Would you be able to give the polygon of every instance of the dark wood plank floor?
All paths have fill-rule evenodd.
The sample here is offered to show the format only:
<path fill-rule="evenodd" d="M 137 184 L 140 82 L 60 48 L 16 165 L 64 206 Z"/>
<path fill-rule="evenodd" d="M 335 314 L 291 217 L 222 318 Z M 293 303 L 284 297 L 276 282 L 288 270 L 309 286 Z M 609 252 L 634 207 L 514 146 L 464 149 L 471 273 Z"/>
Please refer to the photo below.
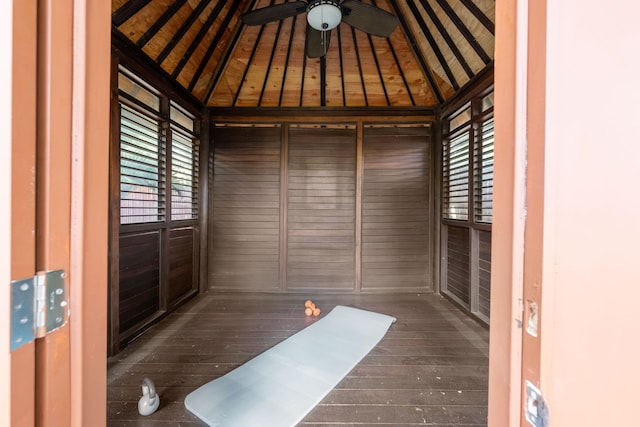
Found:
<path fill-rule="evenodd" d="M 304 302 L 310 296 L 325 314 L 337 305 L 349 305 L 395 316 L 397 320 L 383 339 L 362 361 L 299 425 L 309 427 L 356 425 L 367 426 L 487 426 L 488 330 L 467 317 L 445 299 L 436 294 L 415 294 L 317 295 L 209 293 L 197 297 L 132 343 L 119 354 L 109 359 L 108 378 L 108 426 L 134 426 L 203 425 L 183 407 L 184 396 L 199 386 L 226 373 L 317 320 L 303 316 Z M 148 417 L 138 416 L 137 405 L 144 376 L 154 380 L 161 399 L 160 410 Z"/>

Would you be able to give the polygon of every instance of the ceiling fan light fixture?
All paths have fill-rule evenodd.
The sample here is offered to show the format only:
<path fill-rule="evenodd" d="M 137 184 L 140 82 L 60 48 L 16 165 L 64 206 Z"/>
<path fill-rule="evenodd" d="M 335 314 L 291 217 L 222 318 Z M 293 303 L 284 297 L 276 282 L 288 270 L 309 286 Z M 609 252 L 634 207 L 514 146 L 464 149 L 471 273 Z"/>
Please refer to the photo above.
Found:
<path fill-rule="evenodd" d="M 338 2 L 333 0 L 320 0 L 310 4 L 307 13 L 307 20 L 310 26 L 315 29 L 321 31 L 329 31 L 336 27 L 340 24 L 342 17 L 342 11 Z"/>

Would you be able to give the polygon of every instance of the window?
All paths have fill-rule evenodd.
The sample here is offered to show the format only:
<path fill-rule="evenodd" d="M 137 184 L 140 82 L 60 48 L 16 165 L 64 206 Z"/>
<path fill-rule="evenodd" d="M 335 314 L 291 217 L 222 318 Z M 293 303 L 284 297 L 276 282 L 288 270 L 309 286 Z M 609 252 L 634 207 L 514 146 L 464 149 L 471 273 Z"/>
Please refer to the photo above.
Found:
<path fill-rule="evenodd" d="M 121 203 L 121 224 L 163 221 L 165 216 L 164 192 L 165 152 L 160 140 L 160 125 L 158 121 L 142 114 L 125 105 L 121 105 L 120 183 Z"/>
<path fill-rule="evenodd" d="M 456 220 L 467 220 L 469 207 L 469 127 L 463 129 L 460 133 L 451 137 L 443 153 L 443 184 L 444 188 L 443 195 L 444 200 L 443 207 L 444 218 Z"/>
<path fill-rule="evenodd" d="M 120 102 L 120 224 L 133 224 L 198 219 L 198 185 L 199 143 L 197 132 L 197 123 L 194 116 L 173 102 L 162 102 L 163 97 L 151 87 L 126 70 L 122 68 L 119 76 Z M 169 200 L 171 208 L 167 216 L 167 211 Z M 163 111 L 163 105 L 169 106 Z"/>
<path fill-rule="evenodd" d="M 446 127 L 451 130 L 443 136 L 443 158 L 442 169 L 443 185 L 442 189 L 443 201 L 443 219 L 489 224 L 492 222 L 493 184 L 494 123 L 493 118 L 493 94 L 491 93 L 468 104 L 457 114 L 449 118 L 446 122 Z"/>
<path fill-rule="evenodd" d="M 475 185 L 474 183 L 475 192 L 474 197 L 475 221 L 479 223 L 492 223 L 493 187 L 494 144 L 494 124 L 493 117 L 492 117 L 481 123 L 479 139 L 474 151 Z"/>

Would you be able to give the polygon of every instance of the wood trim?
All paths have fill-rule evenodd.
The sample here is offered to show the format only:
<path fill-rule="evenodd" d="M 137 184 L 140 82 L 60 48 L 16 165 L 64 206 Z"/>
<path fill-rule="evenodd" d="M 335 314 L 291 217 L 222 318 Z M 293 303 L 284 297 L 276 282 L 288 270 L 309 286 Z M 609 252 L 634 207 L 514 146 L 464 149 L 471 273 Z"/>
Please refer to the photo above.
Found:
<path fill-rule="evenodd" d="M 71 365 L 71 426 L 106 425 L 106 341 L 108 250 L 109 105 L 110 69 L 104 58 L 110 58 L 110 21 L 111 5 L 107 2 L 96 2 L 92 0 L 73 0 L 73 87 L 72 142 L 71 225 L 70 309 L 73 316 L 70 325 Z"/>
<path fill-rule="evenodd" d="M 3 280 L 3 291 L 0 311 L 3 315 L 0 324 L 4 347 L 0 354 L 0 366 L 3 372 L 0 382 L 0 425 L 23 426 L 35 425 L 35 344 L 28 344 L 10 353 L 8 344 L 10 337 L 9 304 L 10 300 L 9 281 L 32 276 L 35 271 L 35 241 L 34 237 L 36 204 L 34 189 L 35 180 L 36 128 L 37 0 L 13 0 L 8 3 L 0 22 L 0 45 L 5 53 L 4 61 L 9 61 L 8 66 L 0 67 L 0 80 L 3 96 L 0 102 L 0 128 L 3 154 L 0 158 L 0 191 L 5 202 L 0 210 L 0 229 L 4 237 L 0 245 L 0 276 Z"/>
<path fill-rule="evenodd" d="M 525 325 L 530 308 L 535 303 L 538 308 L 538 328 L 536 336 L 525 332 L 527 326 L 523 326 L 522 343 L 522 360 L 521 409 L 527 401 L 526 380 L 541 388 L 541 369 L 542 349 L 541 342 L 544 331 L 540 323 L 545 313 L 542 303 L 543 274 L 544 264 L 551 264 L 547 254 L 553 250 L 544 251 L 545 220 L 553 215 L 545 212 L 545 190 L 546 126 L 547 50 L 547 0 L 528 4 L 527 94 L 526 123 L 527 140 L 526 157 L 526 194 L 527 218 L 524 231 L 524 263 L 523 286 L 524 321 Z M 525 411 L 521 410 L 521 424 L 526 425 Z"/>
<path fill-rule="evenodd" d="M 289 138 L 289 124 L 283 124 L 281 130 L 281 149 L 280 154 L 281 158 L 280 193 L 280 242 L 279 246 L 280 250 L 280 290 L 287 290 L 287 274 L 288 252 L 288 192 Z"/>
<path fill-rule="evenodd" d="M 475 97 L 482 96 L 485 92 L 489 92 L 493 89 L 494 77 L 494 63 L 492 60 L 486 67 L 472 78 L 456 92 L 456 95 L 440 105 L 439 110 L 440 117 L 446 117 L 450 115 L 463 105 Z"/>
<path fill-rule="evenodd" d="M 120 352 L 119 289 L 120 276 L 119 265 L 120 204 L 120 110 L 118 96 L 118 68 L 119 58 L 117 54 L 113 52 L 111 64 L 110 135 L 109 202 L 110 215 L 109 234 L 109 301 L 108 354 L 113 355 Z"/>
<path fill-rule="evenodd" d="M 60 270 L 69 271 L 69 252 L 71 200 L 71 154 L 72 134 L 71 123 L 72 111 L 73 5 L 72 0 L 44 0 L 38 2 L 38 58 L 37 125 L 36 176 L 37 198 L 36 231 L 36 271 Z M 36 340 L 36 425 L 42 426 L 57 425 L 69 425 L 71 416 L 70 399 L 70 368 L 69 323 L 41 340 Z"/>
<path fill-rule="evenodd" d="M 494 427 L 508 427 L 520 425 L 521 353 L 522 328 L 518 326 L 518 320 L 523 321 L 521 311 L 524 237 L 525 205 L 526 160 L 523 152 L 527 139 L 526 130 L 527 46 L 527 4 L 508 1 L 496 1 L 496 25 L 500 30 L 495 44 L 496 56 L 500 58 L 495 67 L 495 98 L 495 171 L 494 192 L 493 219 L 496 231 L 492 235 L 491 300 L 488 424 Z"/>
<path fill-rule="evenodd" d="M 432 269 L 433 273 L 432 282 L 434 285 L 434 292 L 441 293 L 441 279 L 442 275 L 441 266 L 442 264 L 441 259 L 442 223 L 439 218 L 442 218 L 442 175 L 440 171 L 442 170 L 442 135 L 440 122 L 438 120 L 431 128 L 431 142 L 434 161 L 432 162 L 433 166 L 431 175 L 433 184 L 431 201 L 433 208 L 431 217 L 433 234 L 432 255 Z"/>
<path fill-rule="evenodd" d="M 209 169 L 209 164 L 211 133 L 211 123 L 207 111 L 205 111 L 200 127 L 199 164 L 198 209 L 199 245 L 199 267 L 196 271 L 198 278 L 197 288 L 199 292 L 205 292 L 208 288 L 208 263 L 209 241 L 208 237 L 209 227 L 209 196 L 210 192 L 209 183 L 209 176 L 214 172 Z"/>
<path fill-rule="evenodd" d="M 357 124 L 356 145 L 356 184 L 355 229 L 355 291 L 360 292 L 362 285 L 362 219 L 363 176 L 364 158 L 363 150 L 364 134 L 364 128 L 363 124 L 360 120 Z"/>
<path fill-rule="evenodd" d="M 414 123 L 425 124 L 436 120 L 437 108 L 423 108 L 419 107 L 413 108 L 339 107 L 257 107 L 209 108 L 213 123 L 229 122 L 258 123 L 268 122 L 283 123 L 321 123 L 325 124 L 329 121 L 333 123 L 341 121 L 352 123 L 356 121 L 373 122 L 391 122 L 395 124 Z"/>

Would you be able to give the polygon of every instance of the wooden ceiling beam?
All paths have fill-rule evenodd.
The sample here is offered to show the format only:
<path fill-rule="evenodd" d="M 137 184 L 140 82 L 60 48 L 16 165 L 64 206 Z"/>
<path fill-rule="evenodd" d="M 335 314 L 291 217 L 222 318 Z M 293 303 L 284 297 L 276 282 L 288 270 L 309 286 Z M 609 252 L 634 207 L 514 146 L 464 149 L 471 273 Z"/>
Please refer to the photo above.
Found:
<path fill-rule="evenodd" d="M 460 86 L 457 81 L 438 45 L 436 41 L 413 0 L 407 0 L 407 5 L 411 10 L 417 23 L 420 27 L 428 41 L 435 55 L 448 78 L 451 85 L 456 91 L 460 88 Z"/>
<path fill-rule="evenodd" d="M 227 45 L 226 50 L 218 64 L 215 71 L 212 74 L 207 86 L 206 94 L 203 101 L 206 106 L 212 96 L 217 84 L 223 73 L 225 66 L 231 57 L 243 31 L 242 30 L 244 25 L 240 19 L 233 32 L 232 41 Z M 243 13 L 253 9 L 258 0 L 252 0 L 248 7 Z"/>
<path fill-rule="evenodd" d="M 282 102 L 286 80 L 287 75 L 287 71 L 289 67 L 289 62 L 290 60 L 295 31 L 298 16 L 293 16 L 290 32 L 290 35 L 285 62 L 283 73 L 282 82 L 280 88 L 280 93 L 278 102 L 278 106 L 282 106 Z"/>
<path fill-rule="evenodd" d="M 384 81 L 384 77 L 380 66 L 378 57 L 373 41 L 372 36 L 368 34 L 368 38 L 371 50 L 374 60 L 380 81 L 383 91 L 387 105 L 389 106 L 391 105 L 389 97 L 386 86 Z"/>
<path fill-rule="evenodd" d="M 451 50 L 459 62 L 469 78 L 473 77 L 474 73 L 459 49 L 444 26 L 431 6 L 426 0 L 421 0 L 421 3 L 432 21 Z"/>
<path fill-rule="evenodd" d="M 479 22 L 483 24 L 492 35 L 496 34 L 495 33 L 495 25 L 493 21 L 483 13 L 483 11 L 471 0 L 461 0 L 461 3 L 465 5 L 470 12 L 474 15 Z"/>
<path fill-rule="evenodd" d="M 446 0 L 436 0 L 441 7 L 454 24 L 472 47 L 480 57 L 485 64 L 491 63 L 491 59 L 478 42 L 475 36 L 471 32 L 465 25 L 460 18 Z"/>
<path fill-rule="evenodd" d="M 353 123 L 359 121 L 367 123 L 392 123 L 397 124 L 414 123 L 429 124 L 435 121 L 437 117 L 437 108 L 407 107 L 395 107 L 391 108 L 381 107 L 250 107 L 215 107 L 207 109 L 213 122 L 221 123 L 225 122 L 257 124 L 264 123 L 301 123 L 318 124 Z"/>
<path fill-rule="evenodd" d="M 161 52 L 156 59 L 157 64 L 162 64 L 162 63 L 175 47 L 186 33 L 198 17 L 211 2 L 213 0 L 202 0 L 198 5 L 192 12 L 185 22 L 181 25 L 179 29 L 167 44 Z"/>
<path fill-rule="evenodd" d="M 204 70 L 217 46 L 224 34 L 226 29 L 242 2 L 242 0 L 235 0 L 224 19 L 219 29 L 209 46 L 190 82 L 187 90 L 192 91 Z M 224 4 L 224 1 L 220 2 Z"/>
<path fill-rule="evenodd" d="M 153 25 L 140 37 L 136 43 L 137 47 L 141 49 L 145 46 L 184 5 L 188 0 L 178 0 L 171 5 Z"/>
<path fill-rule="evenodd" d="M 129 19 L 136 14 L 148 4 L 152 0 L 130 0 L 112 14 L 112 25 L 118 27 Z"/>
<path fill-rule="evenodd" d="M 366 107 L 369 105 L 367 93 L 363 73 L 361 60 L 358 47 L 357 38 L 355 33 L 355 29 L 351 26 L 351 31 L 355 50 L 355 54 L 357 61 L 360 79 L 362 87 L 362 91 L 364 98 Z"/>
<path fill-rule="evenodd" d="M 432 71 L 419 48 L 417 46 L 414 38 L 404 16 L 395 1 L 390 1 L 393 7 L 396 15 L 399 19 L 404 32 L 405 37 L 413 51 L 414 55 L 417 59 L 421 66 L 423 74 L 424 74 L 431 89 L 439 103 L 444 103 L 444 97 L 441 90 L 434 77 Z"/>
<path fill-rule="evenodd" d="M 219 0 L 198 32 L 196 36 L 191 42 L 189 46 L 174 69 L 171 74 L 174 79 L 178 79 L 177 78 L 185 65 L 199 46 L 203 39 L 212 29 L 213 24 L 225 4 L 224 0 Z M 223 25 L 218 29 L 217 36 L 226 29 Z"/>
<path fill-rule="evenodd" d="M 398 57 L 395 48 L 391 42 L 390 38 L 386 38 L 387 44 L 392 55 L 397 68 L 399 72 L 404 85 L 412 105 L 415 106 L 416 104 L 405 74 Z M 372 0 L 372 5 L 377 6 L 376 0 Z M 389 106 L 391 104 L 388 102 Z"/>
<path fill-rule="evenodd" d="M 268 65 L 266 71 L 264 80 L 259 97 L 258 102 L 258 106 L 262 105 L 262 100 L 265 92 L 268 80 L 271 70 L 276 50 L 277 50 L 278 43 L 280 36 L 281 31 L 283 24 L 283 20 L 278 21 L 278 26 L 272 48 Z"/>
<path fill-rule="evenodd" d="M 339 66 L 341 79 L 342 95 L 342 105 L 346 107 L 347 101 L 346 103 L 345 83 L 345 79 L 343 59 L 342 44 L 341 28 L 339 25 L 336 29 L 337 33 L 338 50 L 339 60 Z"/>

